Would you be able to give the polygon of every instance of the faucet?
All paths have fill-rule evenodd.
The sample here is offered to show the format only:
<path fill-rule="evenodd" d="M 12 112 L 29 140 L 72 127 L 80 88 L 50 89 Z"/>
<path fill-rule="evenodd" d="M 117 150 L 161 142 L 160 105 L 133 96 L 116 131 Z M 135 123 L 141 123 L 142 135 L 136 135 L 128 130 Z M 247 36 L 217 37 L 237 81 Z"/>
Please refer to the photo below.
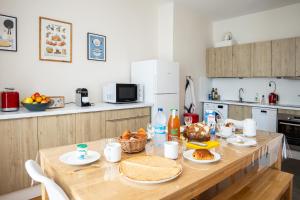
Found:
<path fill-rule="evenodd" d="M 239 90 L 239 102 L 243 102 L 243 99 L 241 93 L 242 91 L 244 95 L 244 90 L 245 89 L 241 88 Z"/>

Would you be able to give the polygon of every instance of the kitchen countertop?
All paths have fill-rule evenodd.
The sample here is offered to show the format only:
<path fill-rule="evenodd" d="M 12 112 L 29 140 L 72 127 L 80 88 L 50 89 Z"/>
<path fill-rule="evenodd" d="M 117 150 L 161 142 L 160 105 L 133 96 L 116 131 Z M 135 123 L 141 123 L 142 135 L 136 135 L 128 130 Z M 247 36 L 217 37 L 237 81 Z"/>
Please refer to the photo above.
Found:
<path fill-rule="evenodd" d="M 64 108 L 47 109 L 46 111 L 35 112 L 29 111 L 22 107 L 18 111 L 12 112 L 0 112 L 0 120 L 12 119 L 25 118 L 36 117 L 47 116 L 60 115 L 69 114 L 80 113 L 91 112 L 106 111 L 110 110 L 129 109 L 146 107 L 150 107 L 153 105 L 149 103 L 139 103 L 119 104 L 99 103 L 95 103 L 95 105 L 94 106 L 86 107 L 79 107 L 72 103 L 73 104 L 66 104 Z"/>
<path fill-rule="evenodd" d="M 254 103 L 246 102 L 242 102 L 227 100 L 204 100 L 200 102 L 209 103 L 225 104 L 232 105 L 240 105 L 244 106 L 259 107 L 268 108 L 279 109 L 296 110 L 300 110 L 300 104 L 299 106 L 297 105 L 275 105 L 263 104 L 252 102 Z"/>

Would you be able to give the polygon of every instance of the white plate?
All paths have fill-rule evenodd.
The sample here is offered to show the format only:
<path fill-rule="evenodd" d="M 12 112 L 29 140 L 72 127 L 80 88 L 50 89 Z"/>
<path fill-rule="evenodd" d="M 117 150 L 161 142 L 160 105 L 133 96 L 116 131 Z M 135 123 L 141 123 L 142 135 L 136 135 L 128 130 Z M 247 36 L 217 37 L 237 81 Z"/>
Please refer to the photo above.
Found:
<path fill-rule="evenodd" d="M 86 159 L 79 159 L 77 156 L 77 151 L 73 151 L 64 154 L 59 157 L 59 160 L 64 163 L 70 165 L 84 165 L 92 163 L 98 160 L 101 156 L 98 152 L 94 151 L 88 151 Z"/>
<path fill-rule="evenodd" d="M 191 161 L 198 163 L 204 164 L 216 162 L 220 160 L 221 159 L 221 155 L 215 152 L 210 152 L 214 155 L 214 159 L 212 160 L 198 160 L 193 158 L 193 153 L 195 150 L 193 149 L 188 150 L 183 152 L 183 157 Z"/>
<path fill-rule="evenodd" d="M 216 136 L 218 136 L 224 138 L 228 138 L 233 136 L 234 134 L 233 133 L 229 136 L 225 136 L 221 133 L 223 132 L 216 132 Z"/>
<path fill-rule="evenodd" d="M 125 179 L 126 179 L 133 182 L 143 184 L 157 184 L 167 182 L 177 178 L 179 176 L 180 176 L 183 170 L 182 171 L 182 167 L 181 166 L 181 171 L 176 175 L 172 177 L 165 179 L 157 181 L 141 181 L 132 179 L 126 176 L 120 172 Z M 120 171 L 120 169 L 118 170 Z"/>
<path fill-rule="evenodd" d="M 227 138 L 227 140 L 226 141 L 231 144 L 237 146 L 243 147 L 247 147 L 256 146 L 257 144 L 256 140 L 248 138 L 242 137 L 240 138 L 244 141 L 243 143 L 239 142 L 241 140 L 237 137 L 233 137 L 231 138 Z"/>

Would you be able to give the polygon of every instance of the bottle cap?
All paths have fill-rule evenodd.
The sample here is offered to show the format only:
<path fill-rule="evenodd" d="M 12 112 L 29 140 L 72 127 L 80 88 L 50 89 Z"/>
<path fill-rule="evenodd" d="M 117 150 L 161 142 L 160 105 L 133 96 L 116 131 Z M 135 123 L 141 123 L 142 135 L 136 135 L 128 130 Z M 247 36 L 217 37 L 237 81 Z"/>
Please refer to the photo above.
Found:
<path fill-rule="evenodd" d="M 162 112 L 163 110 L 163 108 L 157 108 L 159 109 L 157 110 Z"/>

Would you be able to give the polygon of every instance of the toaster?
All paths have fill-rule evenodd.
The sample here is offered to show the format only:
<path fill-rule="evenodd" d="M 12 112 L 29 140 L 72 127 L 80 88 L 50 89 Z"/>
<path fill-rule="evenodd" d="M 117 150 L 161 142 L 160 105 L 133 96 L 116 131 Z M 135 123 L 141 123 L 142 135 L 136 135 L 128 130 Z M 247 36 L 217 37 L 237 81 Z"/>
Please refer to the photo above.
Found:
<path fill-rule="evenodd" d="M 19 110 L 19 93 L 12 88 L 5 88 L 5 90 L 1 92 L 1 111 L 6 112 L 15 111 Z"/>

